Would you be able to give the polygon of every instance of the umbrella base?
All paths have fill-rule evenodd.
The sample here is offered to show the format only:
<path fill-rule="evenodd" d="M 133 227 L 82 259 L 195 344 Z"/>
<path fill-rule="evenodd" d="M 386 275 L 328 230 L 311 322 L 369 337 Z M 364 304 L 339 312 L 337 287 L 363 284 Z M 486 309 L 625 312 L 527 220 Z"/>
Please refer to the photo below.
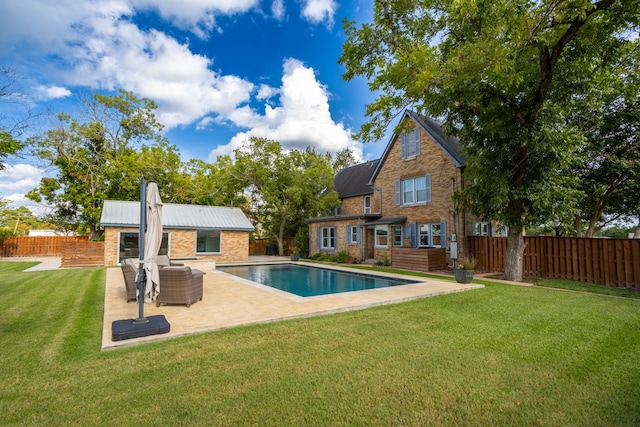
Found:
<path fill-rule="evenodd" d="M 170 325 L 164 315 L 156 315 L 147 317 L 145 318 L 149 321 L 142 323 L 136 323 L 136 319 L 131 319 L 119 320 L 112 322 L 112 340 L 115 341 L 144 337 L 152 335 L 167 333 L 170 331 Z"/>

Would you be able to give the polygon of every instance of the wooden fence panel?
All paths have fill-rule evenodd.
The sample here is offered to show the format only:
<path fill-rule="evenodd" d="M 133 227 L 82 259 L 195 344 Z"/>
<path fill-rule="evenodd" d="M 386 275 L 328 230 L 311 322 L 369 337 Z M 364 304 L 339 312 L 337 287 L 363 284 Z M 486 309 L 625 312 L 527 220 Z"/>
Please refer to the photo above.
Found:
<path fill-rule="evenodd" d="M 104 266 L 104 242 L 93 242 L 86 240 L 88 241 L 66 241 L 62 243 L 61 266 L 62 268 L 69 267 L 77 267 L 100 266 Z"/>
<path fill-rule="evenodd" d="M 609 239 L 539 236 L 525 236 L 525 249 L 523 255 L 523 275 L 560 279 L 569 279 L 615 287 L 622 287 L 640 290 L 640 239 Z M 478 260 L 477 269 L 488 272 L 500 272 L 504 270 L 506 255 L 506 238 L 500 237 L 474 236 L 469 238 L 469 254 Z"/>
<path fill-rule="evenodd" d="M 8 238 L 0 243 L 0 255 L 4 257 L 18 257 L 41 256 L 61 256 L 63 242 L 71 241 L 74 242 L 84 242 L 88 241 L 88 236 L 22 236 Z"/>

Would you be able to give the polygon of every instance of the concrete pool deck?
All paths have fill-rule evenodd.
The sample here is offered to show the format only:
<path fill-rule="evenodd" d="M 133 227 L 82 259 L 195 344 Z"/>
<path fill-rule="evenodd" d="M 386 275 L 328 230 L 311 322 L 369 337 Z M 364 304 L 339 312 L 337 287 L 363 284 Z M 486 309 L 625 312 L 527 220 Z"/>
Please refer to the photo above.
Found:
<path fill-rule="evenodd" d="M 203 300 L 195 303 L 188 308 L 184 306 L 164 306 L 158 307 L 154 304 L 144 304 L 144 316 L 164 315 L 171 326 L 168 333 L 118 341 L 112 341 L 112 323 L 117 320 L 132 319 L 138 317 L 138 304 L 134 302 L 127 303 L 124 279 L 120 268 L 107 268 L 102 343 L 102 350 L 112 349 L 183 336 L 196 333 L 219 330 L 232 327 L 342 312 L 474 289 L 484 288 L 476 284 L 460 284 L 453 281 L 375 272 L 375 275 L 420 280 L 419 283 L 383 288 L 311 297 L 300 297 L 215 270 L 215 263 L 184 261 L 185 265 L 205 271 L 203 293 Z M 332 267 L 339 270 L 352 271 L 346 268 Z M 317 265 L 305 262 L 304 265 Z M 269 262 L 275 257 L 268 257 Z"/>

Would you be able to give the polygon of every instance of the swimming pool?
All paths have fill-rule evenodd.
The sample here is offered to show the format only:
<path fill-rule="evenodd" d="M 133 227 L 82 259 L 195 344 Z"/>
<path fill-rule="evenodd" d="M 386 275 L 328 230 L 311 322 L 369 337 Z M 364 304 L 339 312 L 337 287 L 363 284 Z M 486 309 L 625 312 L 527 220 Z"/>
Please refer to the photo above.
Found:
<path fill-rule="evenodd" d="M 331 294 L 417 283 L 417 281 L 405 279 L 390 278 L 354 272 L 347 272 L 317 267 L 288 264 L 266 264 L 264 265 L 225 266 L 217 266 L 218 270 L 300 296 L 305 297 Z"/>

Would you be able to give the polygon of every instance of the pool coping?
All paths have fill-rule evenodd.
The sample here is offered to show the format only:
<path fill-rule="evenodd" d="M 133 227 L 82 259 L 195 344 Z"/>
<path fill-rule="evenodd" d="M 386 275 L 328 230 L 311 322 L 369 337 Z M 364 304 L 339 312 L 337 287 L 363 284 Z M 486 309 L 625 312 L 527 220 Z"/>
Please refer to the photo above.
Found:
<path fill-rule="evenodd" d="M 119 348 L 199 333 L 225 329 L 233 327 L 330 314 L 404 302 L 417 299 L 482 288 L 480 284 L 460 284 L 454 281 L 413 276 L 394 273 L 357 271 L 363 274 L 417 281 L 411 284 L 326 295 L 302 297 L 216 270 L 214 264 L 205 269 L 199 264 L 194 266 L 205 271 L 203 294 L 203 300 L 195 303 L 191 307 L 179 306 L 165 306 L 157 307 L 153 304 L 145 304 L 144 316 L 165 315 L 170 325 L 169 333 L 120 341 L 112 341 L 112 323 L 117 320 L 132 319 L 138 316 L 138 303 L 127 303 L 123 276 L 119 268 L 107 268 L 102 341 L 102 350 Z M 290 263 L 344 271 L 354 273 L 352 268 L 306 262 L 294 262 Z M 281 263 L 260 261 L 243 263 L 243 265 Z"/>

